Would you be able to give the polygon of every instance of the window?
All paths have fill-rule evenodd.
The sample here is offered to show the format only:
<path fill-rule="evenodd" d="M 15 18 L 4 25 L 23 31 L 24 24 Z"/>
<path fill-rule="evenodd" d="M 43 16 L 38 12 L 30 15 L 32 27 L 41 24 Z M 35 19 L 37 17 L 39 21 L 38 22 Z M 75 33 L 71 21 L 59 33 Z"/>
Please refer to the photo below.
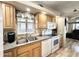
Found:
<path fill-rule="evenodd" d="M 33 33 L 34 31 L 34 20 L 30 19 L 28 20 L 27 21 L 27 33 Z"/>
<path fill-rule="evenodd" d="M 21 18 L 18 18 L 17 25 L 17 34 L 25 34 L 26 32 L 26 20 Z"/>
<path fill-rule="evenodd" d="M 79 31 L 79 23 L 76 23 L 76 29 L 78 29 Z M 76 22 L 79 22 L 79 20 L 76 20 Z"/>
<path fill-rule="evenodd" d="M 76 24 L 72 24 L 73 28 L 74 31 L 75 29 Z"/>
<path fill-rule="evenodd" d="M 33 33 L 34 31 L 34 23 L 30 22 L 28 22 L 27 25 L 27 33 Z"/>
<path fill-rule="evenodd" d="M 23 14 L 25 13 L 21 13 L 17 15 L 17 34 L 21 34 L 32 33 L 34 32 L 34 15 L 33 15 L 29 13 L 30 14 L 27 13 Z"/>

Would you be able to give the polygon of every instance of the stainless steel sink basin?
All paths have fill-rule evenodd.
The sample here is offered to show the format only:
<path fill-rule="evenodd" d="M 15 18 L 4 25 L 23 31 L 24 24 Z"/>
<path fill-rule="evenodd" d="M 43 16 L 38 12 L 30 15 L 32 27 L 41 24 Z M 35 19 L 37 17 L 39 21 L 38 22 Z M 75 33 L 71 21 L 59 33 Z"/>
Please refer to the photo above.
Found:
<path fill-rule="evenodd" d="M 36 37 L 28 37 L 27 39 L 23 39 L 17 40 L 17 44 L 27 43 L 28 42 L 38 40 L 38 38 Z"/>
<path fill-rule="evenodd" d="M 16 44 L 19 44 L 26 43 L 26 39 L 20 39 L 16 41 Z"/>
<path fill-rule="evenodd" d="M 33 41 L 38 39 L 35 37 L 28 37 L 28 39 L 27 37 L 28 41 Z"/>

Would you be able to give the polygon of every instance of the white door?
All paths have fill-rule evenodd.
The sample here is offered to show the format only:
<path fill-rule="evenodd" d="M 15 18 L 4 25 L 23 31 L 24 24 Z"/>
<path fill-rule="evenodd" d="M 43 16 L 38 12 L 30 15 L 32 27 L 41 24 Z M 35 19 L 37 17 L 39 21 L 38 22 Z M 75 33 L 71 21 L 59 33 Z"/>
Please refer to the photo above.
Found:
<path fill-rule="evenodd" d="M 44 57 L 48 56 L 51 52 L 51 39 L 47 39 L 47 40 L 42 41 L 42 56 Z"/>

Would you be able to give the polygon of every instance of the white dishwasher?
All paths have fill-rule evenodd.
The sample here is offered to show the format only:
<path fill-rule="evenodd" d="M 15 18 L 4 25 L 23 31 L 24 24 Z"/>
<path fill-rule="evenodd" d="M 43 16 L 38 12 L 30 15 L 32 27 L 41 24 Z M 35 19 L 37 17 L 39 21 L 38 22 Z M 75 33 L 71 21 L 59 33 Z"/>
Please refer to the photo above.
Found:
<path fill-rule="evenodd" d="M 47 56 L 52 52 L 52 47 L 51 49 L 52 44 L 51 46 L 52 43 L 52 40 L 51 39 L 47 39 L 43 41 L 42 42 L 42 57 L 46 57 Z"/>

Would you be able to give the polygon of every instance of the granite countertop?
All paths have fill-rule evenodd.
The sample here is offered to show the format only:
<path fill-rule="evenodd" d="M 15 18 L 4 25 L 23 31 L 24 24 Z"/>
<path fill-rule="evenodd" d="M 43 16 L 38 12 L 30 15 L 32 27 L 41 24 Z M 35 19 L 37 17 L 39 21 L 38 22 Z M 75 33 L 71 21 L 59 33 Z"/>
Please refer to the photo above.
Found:
<path fill-rule="evenodd" d="M 30 44 L 36 42 L 45 40 L 50 38 L 54 36 L 37 36 L 38 39 L 33 41 L 31 41 L 24 43 L 20 44 L 16 44 L 16 41 L 12 43 L 8 43 L 4 45 L 4 50 L 6 50 L 18 47 L 23 45 Z"/>

